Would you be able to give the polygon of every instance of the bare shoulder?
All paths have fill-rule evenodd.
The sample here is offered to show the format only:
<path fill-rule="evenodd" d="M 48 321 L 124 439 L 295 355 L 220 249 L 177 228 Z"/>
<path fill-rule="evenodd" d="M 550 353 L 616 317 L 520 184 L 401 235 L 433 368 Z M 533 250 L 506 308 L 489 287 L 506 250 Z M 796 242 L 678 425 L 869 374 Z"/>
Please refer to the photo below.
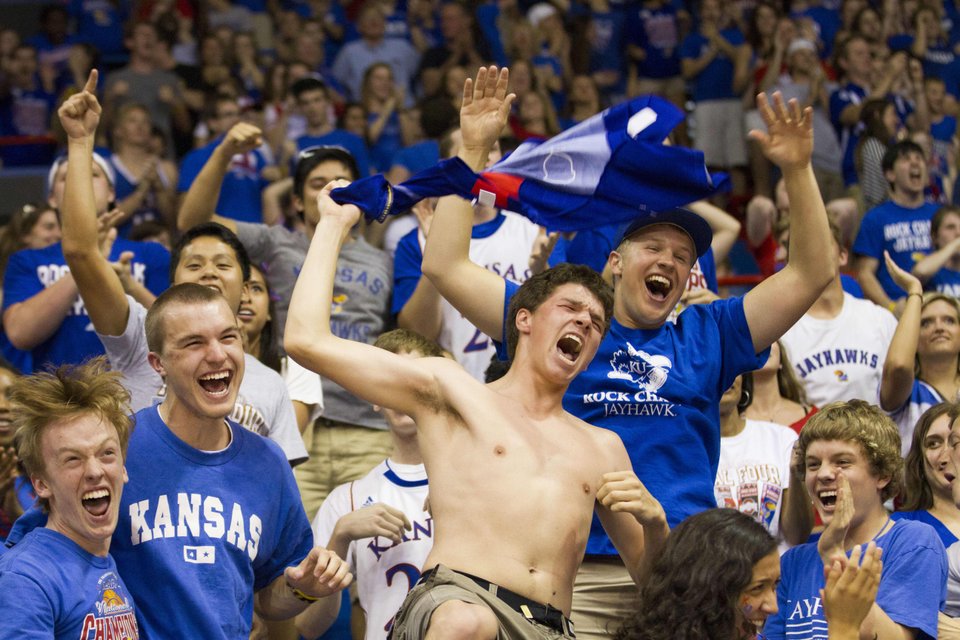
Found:
<path fill-rule="evenodd" d="M 616 433 L 608 429 L 595 426 L 571 414 L 567 413 L 569 420 L 574 424 L 598 447 L 605 451 L 618 452 L 625 449 L 621 439 Z"/>

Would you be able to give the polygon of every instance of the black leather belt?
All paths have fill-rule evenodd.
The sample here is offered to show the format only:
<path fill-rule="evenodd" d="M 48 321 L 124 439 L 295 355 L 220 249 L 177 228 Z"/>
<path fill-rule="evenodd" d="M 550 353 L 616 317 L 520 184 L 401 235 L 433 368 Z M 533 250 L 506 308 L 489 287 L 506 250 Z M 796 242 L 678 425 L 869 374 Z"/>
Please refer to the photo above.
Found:
<path fill-rule="evenodd" d="M 527 598 L 489 581 L 465 572 L 449 569 L 453 572 L 470 579 L 484 590 L 492 594 L 529 620 L 535 621 L 571 638 L 575 638 L 573 623 L 559 610 L 548 604 L 543 604 Z M 433 567 L 422 574 L 418 583 L 425 583 L 436 571 L 437 567 Z"/>

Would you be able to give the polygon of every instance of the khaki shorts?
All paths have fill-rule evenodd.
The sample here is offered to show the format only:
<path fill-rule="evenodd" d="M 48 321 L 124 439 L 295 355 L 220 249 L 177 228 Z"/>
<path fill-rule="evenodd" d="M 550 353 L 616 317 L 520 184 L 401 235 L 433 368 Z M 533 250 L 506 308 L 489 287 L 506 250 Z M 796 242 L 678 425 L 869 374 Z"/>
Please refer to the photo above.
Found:
<path fill-rule="evenodd" d="M 694 114 L 696 123 L 695 148 L 704 152 L 706 164 L 712 168 L 731 168 L 745 166 L 747 162 L 743 122 L 744 118 L 742 104 L 739 99 L 728 99 L 724 100 L 710 100 L 696 103 Z"/>
<path fill-rule="evenodd" d="M 420 640 L 425 638 L 433 612 L 442 604 L 449 601 L 458 601 L 485 606 L 495 615 L 499 625 L 498 640 L 553 640 L 561 638 L 575 638 L 571 623 L 560 615 L 562 631 L 532 619 L 537 614 L 536 609 L 544 611 L 545 606 L 528 600 L 529 605 L 522 606 L 530 616 L 520 612 L 501 598 L 509 596 L 520 597 L 489 582 L 489 588 L 485 588 L 470 577 L 439 564 L 434 570 L 427 572 L 408 594 L 396 615 L 390 637 L 394 640 Z M 560 613 L 551 608 L 556 615 Z"/>

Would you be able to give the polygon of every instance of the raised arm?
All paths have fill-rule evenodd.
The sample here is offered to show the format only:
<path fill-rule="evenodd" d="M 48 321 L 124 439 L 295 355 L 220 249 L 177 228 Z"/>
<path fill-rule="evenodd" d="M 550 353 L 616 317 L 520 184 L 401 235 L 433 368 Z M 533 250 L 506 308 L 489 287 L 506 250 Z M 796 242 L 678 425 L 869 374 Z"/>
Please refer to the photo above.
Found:
<path fill-rule="evenodd" d="M 689 209 L 707 221 L 713 233 L 713 238 L 711 242 L 715 262 L 719 263 L 725 260 L 740 234 L 741 224 L 736 218 L 706 200 L 701 200 L 688 205 Z"/>
<path fill-rule="evenodd" d="M 441 403 L 439 383 L 426 362 L 437 358 L 411 360 L 364 343 L 338 337 L 330 329 L 331 303 L 339 253 L 352 228 L 360 219 L 360 210 L 352 205 L 338 205 L 328 196 L 331 189 L 349 184 L 341 180 L 329 183 L 317 197 L 321 217 L 291 298 L 285 333 L 284 346 L 289 356 L 305 367 L 335 382 L 363 400 L 410 415 L 417 423 L 426 406 L 440 411 Z"/>
<path fill-rule="evenodd" d="M 960 237 L 958 237 L 948 243 L 943 247 L 932 253 L 925 256 L 914 265 L 911 272 L 922 284 L 926 284 L 939 270 L 943 268 L 960 249 Z"/>
<path fill-rule="evenodd" d="M 250 124 L 242 122 L 233 126 L 227 133 L 206 162 L 186 193 L 177 216 L 177 226 L 180 231 L 185 231 L 198 224 L 211 221 L 218 222 L 236 233 L 236 224 L 230 219 L 215 214 L 216 205 L 225 176 L 234 155 L 246 153 L 260 146 L 262 135 L 260 129 Z"/>
<path fill-rule="evenodd" d="M 117 336 L 122 334 L 126 326 L 129 306 L 120 277 L 102 253 L 98 241 L 98 227 L 92 175 L 92 156 L 96 130 L 100 120 L 101 108 L 95 95 L 97 71 L 93 69 L 82 92 L 71 97 L 59 109 L 59 118 L 68 137 L 68 162 L 61 215 L 63 253 L 94 327 L 102 335 Z"/>
<path fill-rule="evenodd" d="M 503 279 L 470 260 L 469 249 L 473 219 L 473 212 L 471 204 L 453 195 L 439 200 L 424 251 L 422 270 L 439 292 L 473 324 L 485 334 L 497 338 L 503 334 L 503 302 L 505 285 Z M 460 116 L 463 141 L 458 156 L 474 171 L 483 170 L 489 153 L 506 123 L 515 94 L 507 94 L 508 72 L 504 67 L 498 74 L 495 66 L 479 70 L 475 81 L 468 78 L 465 82 Z"/>
<path fill-rule="evenodd" d="M 912 391 L 915 378 L 915 358 L 919 339 L 922 302 L 922 286 L 917 278 L 899 267 L 885 251 L 884 255 L 889 272 L 895 283 L 908 293 L 895 331 L 891 340 L 883 367 L 880 388 L 880 407 L 888 412 L 901 408 L 908 399 Z"/>
<path fill-rule="evenodd" d="M 787 106 L 777 92 L 771 105 L 765 94 L 759 94 L 757 100 L 758 108 L 768 128 L 768 133 L 754 130 L 749 133 L 761 146 L 765 155 L 781 169 L 791 205 L 791 230 L 788 262 L 785 268 L 762 282 L 744 297 L 744 309 L 755 349 L 759 352 L 781 337 L 809 308 L 836 275 L 838 268 L 836 254 L 825 250 L 832 242 L 825 208 L 812 170 L 811 161 L 813 146 L 812 111 L 809 107 L 801 111 L 795 99 Z M 775 308 L 779 311 L 774 314 L 768 311 Z"/>
<path fill-rule="evenodd" d="M 413 292 L 397 315 L 397 323 L 399 327 L 417 332 L 434 342 L 440 334 L 442 322 L 441 296 L 434 284 L 423 273 L 421 267 L 419 279 Z M 433 214 L 433 206 L 429 198 L 416 204 L 413 209 L 413 213 L 416 217 L 419 230 L 428 238 Z M 412 271 L 414 258 L 402 246 L 398 246 L 395 258 L 394 275 L 397 279 L 404 263 L 409 264 Z M 394 288 L 394 296 L 398 296 L 398 287 Z"/>

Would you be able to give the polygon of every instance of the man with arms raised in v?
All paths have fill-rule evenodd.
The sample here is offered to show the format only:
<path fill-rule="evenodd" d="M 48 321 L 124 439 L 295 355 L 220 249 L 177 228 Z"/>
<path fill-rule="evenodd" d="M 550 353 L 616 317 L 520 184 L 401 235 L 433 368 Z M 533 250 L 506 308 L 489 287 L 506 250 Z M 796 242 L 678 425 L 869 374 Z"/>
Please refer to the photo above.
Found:
<path fill-rule="evenodd" d="M 571 385 L 564 399 L 564 408 L 589 423 L 613 430 L 623 440 L 638 476 L 662 505 L 671 524 L 716 505 L 713 491 L 720 450 L 719 398 L 740 373 L 758 368 L 767 360 L 766 348 L 800 318 L 836 274 L 836 255 L 822 250 L 832 243 L 827 218 L 811 167 L 813 139 L 810 110 L 801 111 L 795 101 L 788 106 L 776 95 L 772 107 L 762 95 L 757 103 L 770 133 L 753 132 L 768 158 L 781 168 L 791 203 L 792 231 L 788 265 L 742 297 L 688 306 L 674 324 L 665 322 L 683 293 L 693 262 L 710 247 L 710 227 L 698 216 L 680 209 L 640 217 L 629 225 L 618 248 L 609 255 L 608 266 L 614 277 L 614 319 L 593 360 Z M 440 200 L 424 250 L 423 270 L 444 297 L 480 330 L 491 336 L 503 335 L 504 309 L 516 287 L 471 262 L 468 254 L 472 213 L 469 202 L 453 197 Z M 573 617 L 580 637 L 606 637 L 632 609 L 636 595 L 627 570 L 617 562 L 616 551 L 595 520 L 578 580 Z M 506 94 L 507 70 L 482 69 L 478 76 L 503 88 L 460 114 L 464 142 L 458 155 L 475 171 L 480 170 L 501 129 L 484 121 L 508 112 L 514 96 Z M 624 184 L 622 188 L 641 190 L 643 185 Z"/>
<path fill-rule="evenodd" d="M 318 197 L 321 217 L 291 302 L 285 344 L 288 354 L 366 400 L 410 416 L 417 425 L 421 450 L 431 483 L 431 507 L 436 526 L 435 539 L 420 584 L 413 589 L 395 619 L 394 638 L 507 637 L 573 637 L 568 620 L 574 577 L 582 557 L 594 508 L 634 578 L 640 579 L 648 556 L 656 553 L 668 533 L 663 511 L 633 474 L 625 449 L 616 434 L 590 426 L 563 410 L 561 402 L 569 382 L 588 364 L 607 329 L 612 306 L 610 291 L 595 272 L 583 266 L 565 265 L 534 276 L 523 285 L 510 308 L 510 347 L 515 353 L 511 370 L 490 386 L 479 383 L 457 363 L 441 358 L 408 359 L 362 343 L 337 338 L 330 330 L 330 307 L 338 250 L 361 213 L 356 207 L 336 205 L 327 194 L 342 181 L 329 184 Z M 509 110 L 505 83 L 483 73 L 465 89 L 463 118 L 476 118 L 476 127 L 500 128 Z"/>

